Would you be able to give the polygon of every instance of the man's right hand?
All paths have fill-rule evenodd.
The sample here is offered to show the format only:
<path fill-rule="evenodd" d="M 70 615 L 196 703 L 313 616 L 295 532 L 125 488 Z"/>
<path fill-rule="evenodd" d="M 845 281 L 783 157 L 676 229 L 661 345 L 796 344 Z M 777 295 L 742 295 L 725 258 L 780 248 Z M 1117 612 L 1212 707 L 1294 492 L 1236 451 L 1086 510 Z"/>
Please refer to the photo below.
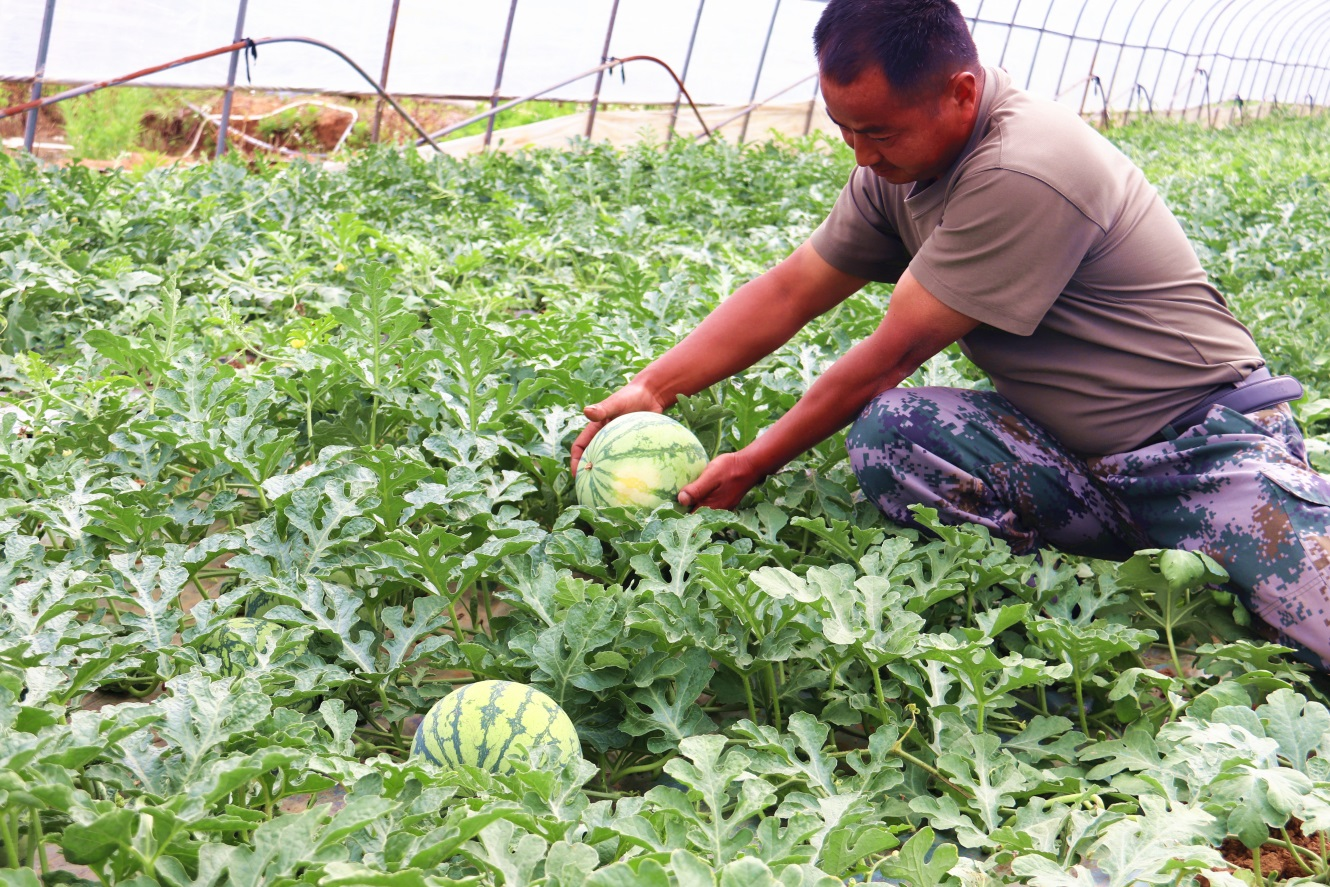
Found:
<path fill-rule="evenodd" d="M 584 416 L 591 421 L 577 437 L 571 448 L 571 470 L 574 478 L 583 453 L 594 437 L 605 424 L 617 417 L 628 413 L 644 411 L 662 413 L 671 404 L 664 402 L 640 382 L 632 381 L 603 401 L 584 408 Z"/>

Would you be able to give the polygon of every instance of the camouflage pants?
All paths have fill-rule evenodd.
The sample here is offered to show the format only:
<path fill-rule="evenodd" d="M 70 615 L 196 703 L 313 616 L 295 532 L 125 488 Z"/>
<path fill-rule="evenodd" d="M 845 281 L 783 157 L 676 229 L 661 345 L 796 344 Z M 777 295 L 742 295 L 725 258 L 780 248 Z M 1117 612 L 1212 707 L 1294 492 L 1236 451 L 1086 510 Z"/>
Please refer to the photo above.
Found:
<path fill-rule="evenodd" d="M 886 391 L 864 409 L 847 435 L 847 450 L 861 487 L 891 521 L 910 525 L 912 503 L 935 508 L 944 522 L 981 524 L 1024 554 L 1045 546 L 1074 554 L 1120 560 L 1143 548 L 1173 548 L 1205 551 L 1229 572 L 1233 586 L 1250 610 L 1309 662 L 1330 670 L 1330 483 L 1309 467 L 1302 437 L 1286 405 L 1248 414 L 1214 406 L 1204 420 L 1175 438 L 1118 454 L 1089 458 L 1072 453 L 997 393 L 944 388 L 917 388 Z"/>

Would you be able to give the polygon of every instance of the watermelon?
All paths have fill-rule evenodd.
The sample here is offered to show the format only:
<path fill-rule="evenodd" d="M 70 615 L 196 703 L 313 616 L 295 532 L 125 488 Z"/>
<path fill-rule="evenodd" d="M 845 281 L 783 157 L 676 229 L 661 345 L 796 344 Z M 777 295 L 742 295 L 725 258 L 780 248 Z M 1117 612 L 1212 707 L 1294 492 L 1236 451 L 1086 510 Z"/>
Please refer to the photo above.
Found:
<path fill-rule="evenodd" d="M 239 676 L 259 664 L 257 650 L 266 650 L 281 633 L 281 627 L 277 624 L 261 618 L 245 617 L 236 617 L 224 621 L 221 626 L 201 641 L 198 646 L 200 652 L 209 653 L 218 657 L 221 661 L 220 677 Z"/>
<path fill-rule="evenodd" d="M 551 746 L 554 753 L 551 760 L 554 766 L 561 766 L 580 755 L 580 741 L 569 716 L 547 695 L 522 683 L 490 680 L 463 686 L 437 702 L 427 713 L 415 733 L 412 754 L 438 766 L 455 767 L 464 764 L 497 773 L 511 773 L 513 760 L 540 746 Z"/>
<path fill-rule="evenodd" d="M 705 450 L 690 430 L 674 419 L 652 412 L 634 412 L 617 417 L 601 428 L 584 451 L 575 479 L 575 490 L 578 503 L 593 508 L 620 506 L 635 508 L 652 508 L 664 502 L 673 502 L 682 488 L 700 476 L 708 462 Z"/>

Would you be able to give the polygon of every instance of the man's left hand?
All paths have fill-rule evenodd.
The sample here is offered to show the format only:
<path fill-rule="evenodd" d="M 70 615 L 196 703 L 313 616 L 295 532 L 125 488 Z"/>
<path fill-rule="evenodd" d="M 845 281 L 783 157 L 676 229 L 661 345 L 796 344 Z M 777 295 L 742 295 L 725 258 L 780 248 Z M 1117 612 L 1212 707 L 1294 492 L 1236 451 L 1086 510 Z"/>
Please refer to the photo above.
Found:
<path fill-rule="evenodd" d="M 738 452 L 722 454 L 711 461 L 697 480 L 684 487 L 679 493 L 678 500 L 683 507 L 690 511 L 703 507 L 733 511 L 747 492 L 761 480 L 762 476 L 754 469 L 743 450 Z"/>

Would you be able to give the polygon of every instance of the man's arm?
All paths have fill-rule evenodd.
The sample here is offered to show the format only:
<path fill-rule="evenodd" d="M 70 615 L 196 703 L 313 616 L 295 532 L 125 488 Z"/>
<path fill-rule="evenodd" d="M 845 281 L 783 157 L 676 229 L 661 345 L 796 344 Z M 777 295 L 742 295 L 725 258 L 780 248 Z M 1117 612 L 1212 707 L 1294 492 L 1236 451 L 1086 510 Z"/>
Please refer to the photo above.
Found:
<path fill-rule="evenodd" d="M 778 265 L 740 287 L 714 310 L 684 340 L 647 366 L 614 395 L 583 410 L 590 422 L 570 448 L 574 475 L 585 447 L 604 424 L 619 415 L 635 411 L 662 411 L 675 403 L 679 396 L 695 394 L 715 383 L 749 367 L 784 344 L 809 321 L 838 304 L 865 285 L 868 280 L 843 273 L 824 261 L 806 241 Z"/>
<path fill-rule="evenodd" d="M 850 423 L 870 400 L 904 380 L 929 358 L 976 327 L 979 322 L 942 304 L 907 271 L 896 284 L 883 323 L 867 338 L 855 345 L 814 382 L 795 406 L 743 450 L 717 457 L 698 480 L 682 489 L 678 500 L 687 507 L 734 508 L 749 488 Z"/>

